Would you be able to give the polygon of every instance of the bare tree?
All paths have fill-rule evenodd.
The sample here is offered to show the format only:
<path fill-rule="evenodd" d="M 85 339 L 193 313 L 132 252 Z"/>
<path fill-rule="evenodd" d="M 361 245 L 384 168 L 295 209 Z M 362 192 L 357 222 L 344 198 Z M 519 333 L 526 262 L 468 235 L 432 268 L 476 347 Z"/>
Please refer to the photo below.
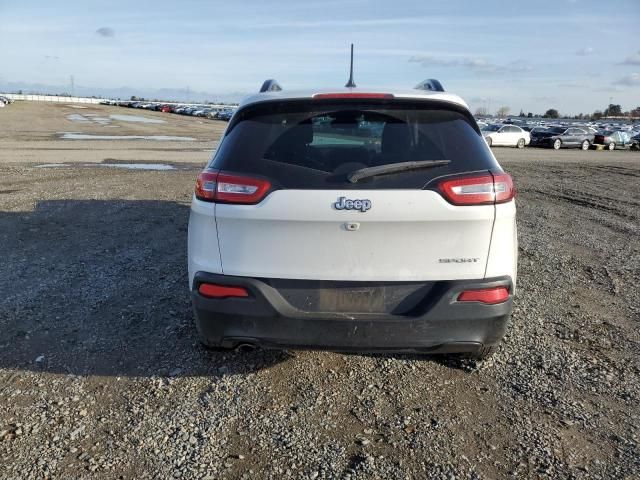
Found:
<path fill-rule="evenodd" d="M 475 114 L 476 117 L 481 116 L 486 116 L 488 112 L 486 107 L 480 107 L 476 109 Z"/>
<path fill-rule="evenodd" d="M 509 114 L 510 110 L 511 109 L 507 106 L 502 106 L 497 110 L 496 115 L 498 117 L 505 117 Z"/>

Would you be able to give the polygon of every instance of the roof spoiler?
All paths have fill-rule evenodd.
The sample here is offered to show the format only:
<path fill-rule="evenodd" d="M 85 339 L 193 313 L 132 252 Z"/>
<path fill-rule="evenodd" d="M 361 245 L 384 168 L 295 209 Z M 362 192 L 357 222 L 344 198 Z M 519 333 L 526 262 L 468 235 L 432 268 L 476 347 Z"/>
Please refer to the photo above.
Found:
<path fill-rule="evenodd" d="M 441 83 L 436 79 L 426 79 L 414 87 L 416 89 L 421 90 L 441 92 L 444 92 L 444 89 Z"/>
<path fill-rule="evenodd" d="M 259 92 L 261 93 L 268 92 L 275 92 L 280 91 L 283 89 L 282 88 L 275 79 L 268 79 L 263 82 Z"/>

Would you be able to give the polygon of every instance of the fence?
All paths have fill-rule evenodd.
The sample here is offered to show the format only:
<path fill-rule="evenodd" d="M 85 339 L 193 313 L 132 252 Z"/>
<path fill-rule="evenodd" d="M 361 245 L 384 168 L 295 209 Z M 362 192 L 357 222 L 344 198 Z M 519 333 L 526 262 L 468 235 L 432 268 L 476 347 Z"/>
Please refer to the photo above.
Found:
<path fill-rule="evenodd" d="M 98 98 L 80 97 L 67 96 L 45 95 L 17 94 L 4 94 L 0 93 L 0 95 L 16 101 L 22 100 L 31 101 L 57 102 L 66 103 L 82 103 L 97 104 L 105 99 Z"/>

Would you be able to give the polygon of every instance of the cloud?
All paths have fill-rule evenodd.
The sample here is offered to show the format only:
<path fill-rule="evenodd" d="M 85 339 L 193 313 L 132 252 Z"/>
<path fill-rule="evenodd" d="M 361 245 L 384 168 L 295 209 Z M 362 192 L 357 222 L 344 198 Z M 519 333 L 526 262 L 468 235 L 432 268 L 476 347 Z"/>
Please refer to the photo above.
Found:
<path fill-rule="evenodd" d="M 580 82 L 565 82 L 567 83 L 562 83 L 558 84 L 558 87 L 563 88 L 584 88 L 588 86 L 584 83 Z"/>
<path fill-rule="evenodd" d="M 624 92 L 625 89 L 622 88 L 618 86 L 607 86 L 609 87 L 604 87 L 594 88 L 593 91 L 596 92 L 616 93 L 620 93 Z"/>
<path fill-rule="evenodd" d="M 527 72 L 533 70 L 532 66 L 521 60 L 517 60 L 504 65 L 496 65 L 481 57 L 467 57 L 455 58 L 441 57 L 433 55 L 414 55 L 409 58 L 409 62 L 421 64 L 424 67 L 436 66 L 449 67 L 462 67 L 467 68 L 479 73 L 518 73 Z"/>
<path fill-rule="evenodd" d="M 579 56 L 586 56 L 590 55 L 594 53 L 594 49 L 591 47 L 583 47 L 575 52 L 576 55 Z"/>
<path fill-rule="evenodd" d="M 626 65 L 640 65 L 640 51 L 639 51 L 634 54 L 626 58 L 621 64 Z"/>
<path fill-rule="evenodd" d="M 619 79 L 614 82 L 613 81 L 614 85 L 633 86 L 640 86 L 640 73 L 632 73 L 628 75 Z"/>
<path fill-rule="evenodd" d="M 97 29 L 95 33 L 100 36 L 106 38 L 114 37 L 115 36 L 115 32 L 112 28 L 108 27 L 101 27 Z"/>
<path fill-rule="evenodd" d="M 433 66 L 431 65 L 440 66 L 456 66 L 460 65 L 460 59 L 438 57 L 431 55 L 414 55 L 409 58 L 409 62 L 414 63 L 420 63 L 424 67 Z"/>
<path fill-rule="evenodd" d="M 558 98 L 553 96 L 534 96 L 530 98 L 535 102 L 540 103 L 554 103 L 558 101 Z"/>

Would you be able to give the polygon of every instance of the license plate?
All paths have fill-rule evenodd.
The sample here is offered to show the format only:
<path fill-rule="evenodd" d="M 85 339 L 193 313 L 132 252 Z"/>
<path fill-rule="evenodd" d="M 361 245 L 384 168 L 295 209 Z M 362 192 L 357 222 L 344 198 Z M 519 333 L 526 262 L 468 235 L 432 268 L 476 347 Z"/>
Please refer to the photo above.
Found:
<path fill-rule="evenodd" d="M 322 289 L 320 292 L 318 306 L 320 311 L 354 313 L 375 313 L 384 311 L 384 296 L 383 289 L 379 288 L 346 288 L 344 289 Z"/>

